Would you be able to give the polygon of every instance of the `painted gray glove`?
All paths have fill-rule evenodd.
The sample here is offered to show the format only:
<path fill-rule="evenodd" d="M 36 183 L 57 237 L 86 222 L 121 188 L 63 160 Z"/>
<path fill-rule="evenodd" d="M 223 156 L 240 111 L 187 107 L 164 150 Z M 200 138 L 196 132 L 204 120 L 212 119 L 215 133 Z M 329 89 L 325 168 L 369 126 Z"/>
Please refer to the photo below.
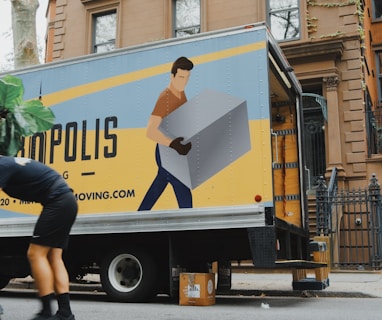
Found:
<path fill-rule="evenodd" d="M 172 148 L 177 151 L 179 155 L 187 155 L 191 148 L 191 142 L 190 142 L 186 144 L 182 144 L 181 141 L 185 140 L 184 139 L 183 137 L 177 137 L 179 138 L 175 138 L 170 144 L 169 147 Z"/>

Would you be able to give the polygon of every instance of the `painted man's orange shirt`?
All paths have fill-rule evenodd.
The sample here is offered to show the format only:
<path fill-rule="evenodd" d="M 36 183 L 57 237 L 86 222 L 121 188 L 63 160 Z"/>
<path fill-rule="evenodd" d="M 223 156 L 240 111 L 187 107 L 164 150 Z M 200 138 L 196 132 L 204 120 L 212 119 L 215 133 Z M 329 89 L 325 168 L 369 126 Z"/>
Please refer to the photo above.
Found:
<path fill-rule="evenodd" d="M 187 100 L 184 92 L 181 92 L 181 98 L 176 97 L 169 88 L 166 88 L 159 96 L 153 111 L 152 115 L 158 116 L 162 118 L 166 117 L 168 115 L 185 103 Z"/>

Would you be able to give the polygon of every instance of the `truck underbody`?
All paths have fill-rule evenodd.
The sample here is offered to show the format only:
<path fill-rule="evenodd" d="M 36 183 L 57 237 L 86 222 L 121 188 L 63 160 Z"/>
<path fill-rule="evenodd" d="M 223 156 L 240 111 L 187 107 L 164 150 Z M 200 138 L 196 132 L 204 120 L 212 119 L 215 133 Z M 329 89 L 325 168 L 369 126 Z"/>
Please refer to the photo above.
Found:
<path fill-rule="evenodd" d="M 254 205 L 234 209 L 234 213 L 227 208 L 208 208 L 204 210 L 186 210 L 181 214 L 176 211 L 168 211 L 98 215 L 87 215 L 79 216 L 72 229 L 69 247 L 64 256 L 70 277 L 73 281 L 82 277 L 89 273 L 100 273 L 103 288 L 112 299 L 125 302 L 144 301 L 159 293 L 164 293 L 175 297 L 178 293 L 179 272 L 208 272 L 213 261 L 225 267 L 232 261 L 243 261 L 252 260 L 255 268 L 275 268 L 278 260 L 308 260 L 307 236 L 298 229 L 280 222 L 270 225 L 265 224 L 265 210 L 262 206 Z M 29 265 L 25 255 L 36 218 L 18 218 L 0 225 L 0 249 L 2 253 L 0 264 L 0 286 L 5 287 L 10 279 L 30 275 Z M 277 242 L 282 237 L 281 245 L 277 251 Z"/>

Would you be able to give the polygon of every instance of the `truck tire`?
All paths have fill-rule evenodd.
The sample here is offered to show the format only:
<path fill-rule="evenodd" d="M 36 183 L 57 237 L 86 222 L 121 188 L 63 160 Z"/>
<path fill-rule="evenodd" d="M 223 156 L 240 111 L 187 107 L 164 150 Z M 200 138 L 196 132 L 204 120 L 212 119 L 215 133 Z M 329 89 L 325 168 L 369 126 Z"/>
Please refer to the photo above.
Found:
<path fill-rule="evenodd" d="M 135 249 L 131 250 L 123 249 L 119 249 L 108 254 L 103 260 L 100 271 L 101 282 L 103 289 L 111 299 L 121 302 L 144 302 L 155 296 L 157 292 L 157 276 L 158 270 L 156 266 L 156 262 L 146 251 Z"/>

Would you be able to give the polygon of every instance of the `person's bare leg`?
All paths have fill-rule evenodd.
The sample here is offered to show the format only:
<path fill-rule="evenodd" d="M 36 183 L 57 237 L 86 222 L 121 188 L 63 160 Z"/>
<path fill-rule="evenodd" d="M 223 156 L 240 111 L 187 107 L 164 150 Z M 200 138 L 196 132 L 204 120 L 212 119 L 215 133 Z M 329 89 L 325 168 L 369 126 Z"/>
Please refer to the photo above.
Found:
<path fill-rule="evenodd" d="M 50 265 L 52 269 L 54 282 L 54 290 L 56 294 L 69 293 L 69 280 L 68 273 L 66 269 L 65 265 L 62 259 L 63 250 L 59 248 L 52 248 L 48 254 L 48 258 Z"/>
<path fill-rule="evenodd" d="M 54 287 L 58 304 L 58 314 L 67 319 L 74 320 L 71 309 L 70 305 L 69 288 L 69 277 L 64 263 L 62 257 L 63 250 L 58 248 L 53 248 L 49 253 L 48 258 L 53 271 L 54 281 Z"/>
<path fill-rule="evenodd" d="M 39 245 L 31 243 L 29 247 L 27 255 L 30 263 L 33 277 L 40 297 L 45 296 L 54 292 L 54 277 L 52 268 L 48 259 L 48 255 L 51 248 L 49 247 Z"/>
<path fill-rule="evenodd" d="M 35 244 L 30 244 L 27 255 L 31 265 L 32 273 L 38 292 L 38 294 L 42 304 L 42 308 L 40 312 L 32 319 L 47 319 L 52 316 L 51 303 L 52 299 L 54 299 L 54 282 L 53 271 L 48 260 L 48 256 L 50 249 L 49 247 L 39 245 Z"/>

